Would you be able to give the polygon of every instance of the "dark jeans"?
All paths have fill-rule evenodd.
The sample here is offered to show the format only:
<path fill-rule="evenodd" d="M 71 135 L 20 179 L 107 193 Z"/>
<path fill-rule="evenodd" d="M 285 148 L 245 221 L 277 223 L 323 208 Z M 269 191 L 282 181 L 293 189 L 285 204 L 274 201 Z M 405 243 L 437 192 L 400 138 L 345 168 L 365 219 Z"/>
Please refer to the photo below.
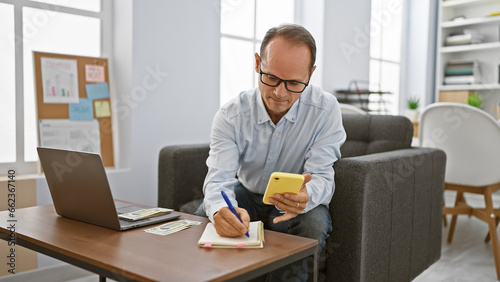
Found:
<path fill-rule="evenodd" d="M 309 238 L 318 240 L 319 247 L 318 250 L 318 258 L 321 250 L 325 243 L 328 236 L 332 229 L 330 214 L 328 208 L 323 205 L 317 207 L 304 214 L 300 214 L 296 217 L 287 221 L 274 224 L 273 219 L 281 215 L 280 211 L 272 205 L 267 205 L 262 202 L 263 195 L 252 193 L 244 187 L 240 185 L 235 187 L 236 199 L 238 203 L 238 207 L 246 209 L 249 214 L 252 221 L 261 220 L 264 224 L 265 228 L 271 230 Z M 303 260 L 296 262 L 269 273 L 266 280 L 269 281 L 306 281 L 308 273 L 307 260 Z M 197 215 L 206 216 L 202 203 L 196 212 Z"/>

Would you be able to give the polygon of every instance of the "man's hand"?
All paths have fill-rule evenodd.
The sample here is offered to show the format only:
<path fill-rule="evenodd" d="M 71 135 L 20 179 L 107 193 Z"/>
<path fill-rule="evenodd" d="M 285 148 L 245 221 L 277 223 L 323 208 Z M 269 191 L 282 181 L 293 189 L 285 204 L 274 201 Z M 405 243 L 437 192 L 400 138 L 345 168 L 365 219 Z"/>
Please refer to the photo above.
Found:
<path fill-rule="evenodd" d="M 218 234 L 223 237 L 238 237 L 243 235 L 249 231 L 249 226 L 250 218 L 247 211 L 242 208 L 234 207 L 242 221 L 241 223 L 238 219 L 231 211 L 228 207 L 223 207 L 213 216 L 214 226 Z"/>
<path fill-rule="evenodd" d="M 305 209 L 306 205 L 309 200 L 309 196 L 305 184 L 309 182 L 312 178 L 311 174 L 304 174 L 304 182 L 298 194 L 289 193 L 279 194 L 275 194 L 274 197 L 269 198 L 269 202 L 273 204 L 285 212 L 284 215 L 275 218 L 273 221 L 274 224 L 284 221 L 286 221 L 295 217 L 299 214 Z"/>

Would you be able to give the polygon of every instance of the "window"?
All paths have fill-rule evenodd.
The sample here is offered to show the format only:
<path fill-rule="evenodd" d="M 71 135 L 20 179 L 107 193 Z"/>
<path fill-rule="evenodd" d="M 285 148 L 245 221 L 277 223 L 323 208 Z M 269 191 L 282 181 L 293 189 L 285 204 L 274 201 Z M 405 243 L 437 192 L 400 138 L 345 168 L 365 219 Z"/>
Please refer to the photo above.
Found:
<path fill-rule="evenodd" d="M 16 113 L 15 108 L 16 103 L 15 88 L 15 78 L 14 74 L 15 64 L 15 48 L 5 35 L 0 38 L 0 63 L 0 85 L 2 85 L 2 90 L 0 93 L 1 100 L 0 107 L 1 128 L 0 141 L 0 162 L 15 162 L 16 158 L 16 121 L 15 117 Z M 13 5 L 8 5 L 0 2 L 0 34 L 14 34 L 14 10 Z"/>
<path fill-rule="evenodd" d="M 110 8 L 110 1 L 103 3 L 99 0 L 76 0 L 70 1 L 50 0 L 22 1 L 16 2 L 0 0 L 0 31 L 8 36 L 0 37 L 0 80 L 3 90 L 1 94 L 2 102 L 0 106 L 2 121 L 0 128 L 2 134 L 0 138 L 0 168 L 5 172 L 10 168 L 15 168 L 21 173 L 33 173 L 37 171 L 36 161 L 38 160 L 36 149 L 38 136 L 36 122 L 36 106 L 32 52 L 35 51 L 86 56 L 100 56 L 104 53 L 109 54 L 108 50 L 104 50 L 104 40 L 110 40 L 111 35 L 103 33 L 111 23 Z"/>
<path fill-rule="evenodd" d="M 388 114 L 397 114 L 398 110 L 399 96 L 400 66 L 402 23 L 403 0 L 372 0 L 370 35 L 370 70 L 369 79 L 372 86 L 376 85 L 383 91 L 388 91 L 392 93 L 383 97 L 387 102 Z M 373 98 L 378 100 L 378 97 Z"/>
<path fill-rule="evenodd" d="M 269 28 L 285 23 L 294 23 L 295 0 L 221 0 L 221 32 L 220 63 L 221 67 L 220 74 L 220 105 L 224 104 L 241 92 L 256 87 L 257 83 L 257 76 L 254 70 L 254 52 L 260 53 L 260 45 L 265 34 Z"/>

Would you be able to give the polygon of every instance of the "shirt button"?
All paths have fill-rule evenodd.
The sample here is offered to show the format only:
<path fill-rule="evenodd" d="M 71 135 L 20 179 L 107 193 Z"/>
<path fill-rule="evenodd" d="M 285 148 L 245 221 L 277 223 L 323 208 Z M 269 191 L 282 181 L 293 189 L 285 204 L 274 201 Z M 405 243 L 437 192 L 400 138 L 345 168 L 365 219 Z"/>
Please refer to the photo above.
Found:
<path fill-rule="evenodd" d="M 279 135 L 279 133 L 275 133 L 275 136 L 278 137 Z"/>
<path fill-rule="evenodd" d="M 270 160 L 272 161 L 274 158 L 273 156 L 270 156 L 269 159 Z"/>
<path fill-rule="evenodd" d="M 268 178 L 264 178 L 264 181 L 268 181 Z"/>

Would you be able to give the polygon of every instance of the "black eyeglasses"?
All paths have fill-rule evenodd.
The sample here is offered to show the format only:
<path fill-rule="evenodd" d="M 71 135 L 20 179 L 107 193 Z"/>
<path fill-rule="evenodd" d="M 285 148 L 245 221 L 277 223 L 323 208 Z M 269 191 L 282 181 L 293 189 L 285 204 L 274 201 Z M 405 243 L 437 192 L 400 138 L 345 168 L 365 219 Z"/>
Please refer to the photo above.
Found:
<path fill-rule="evenodd" d="M 285 86 L 286 89 L 291 92 L 296 93 L 302 93 L 308 85 L 308 81 L 307 83 L 291 80 L 284 80 L 277 77 L 271 74 L 265 73 L 260 69 L 260 81 L 267 86 L 276 87 L 282 82 L 284 82 Z"/>

